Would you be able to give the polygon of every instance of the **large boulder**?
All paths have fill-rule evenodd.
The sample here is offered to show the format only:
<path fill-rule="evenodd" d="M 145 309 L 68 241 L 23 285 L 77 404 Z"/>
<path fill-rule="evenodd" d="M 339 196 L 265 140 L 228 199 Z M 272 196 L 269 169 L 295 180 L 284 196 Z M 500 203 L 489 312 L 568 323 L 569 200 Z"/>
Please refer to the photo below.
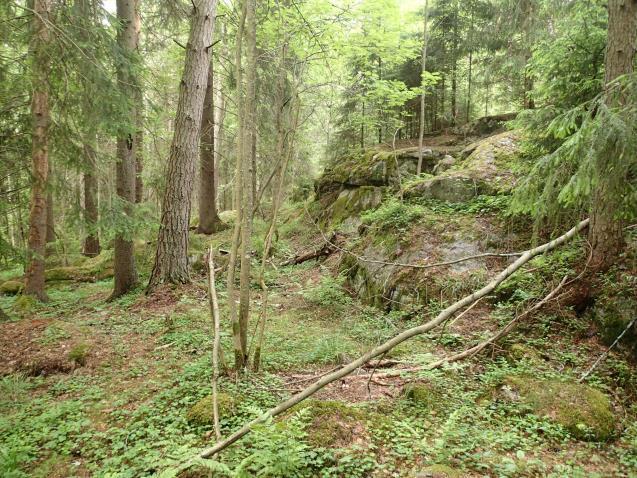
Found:
<path fill-rule="evenodd" d="M 585 384 L 569 381 L 561 381 L 553 379 L 544 380 L 525 376 L 510 376 L 505 379 L 501 394 L 507 399 L 519 401 L 527 406 L 536 414 L 547 418 L 563 426 L 576 438 L 589 441 L 605 441 L 611 437 L 615 429 L 616 421 L 609 398 L 602 392 Z"/>
<path fill-rule="evenodd" d="M 516 183 L 515 168 L 515 162 L 519 148 L 519 135 L 514 132 L 506 132 L 485 139 L 463 150 L 468 156 L 463 160 L 452 165 L 440 174 L 434 177 L 430 177 L 414 183 L 405 191 L 405 197 L 412 198 L 434 199 L 452 202 L 465 202 L 481 195 L 492 195 L 509 192 Z"/>
<path fill-rule="evenodd" d="M 355 188 L 346 188 L 341 190 L 336 199 L 329 207 L 326 211 L 330 218 L 332 224 L 341 224 L 341 231 L 346 232 L 355 232 L 361 222 L 360 216 L 363 211 L 377 207 L 382 202 L 383 196 L 383 188 L 372 186 L 363 186 Z"/>
<path fill-rule="evenodd" d="M 491 273 L 487 261 L 483 258 L 460 262 L 437 268 L 421 269 L 406 267 L 400 264 L 424 264 L 443 261 L 450 261 L 485 252 L 497 248 L 498 238 L 506 237 L 499 228 L 486 218 L 475 218 L 468 215 L 459 215 L 452 220 L 443 218 L 426 209 L 423 216 L 401 232 L 378 229 L 372 225 L 362 230 L 362 235 L 354 246 L 355 255 L 344 255 L 340 268 L 346 275 L 350 287 L 366 304 L 385 309 L 407 310 L 427 303 L 431 300 L 440 300 L 441 295 L 448 297 L 470 292 Z"/>

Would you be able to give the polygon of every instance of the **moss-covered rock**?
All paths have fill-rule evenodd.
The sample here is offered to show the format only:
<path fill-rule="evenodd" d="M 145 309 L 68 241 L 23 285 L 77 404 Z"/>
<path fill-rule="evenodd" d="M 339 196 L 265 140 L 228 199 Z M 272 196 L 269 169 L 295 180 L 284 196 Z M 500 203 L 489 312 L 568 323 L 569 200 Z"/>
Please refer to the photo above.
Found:
<path fill-rule="evenodd" d="M 432 199 L 456 203 L 469 201 L 481 195 L 492 195 L 496 192 L 487 182 L 480 179 L 476 179 L 464 174 L 444 174 L 431 178 L 426 178 L 419 182 L 413 183 L 404 193 L 404 197 L 409 199 L 411 198 Z"/>
<path fill-rule="evenodd" d="M 405 197 L 442 200 L 452 202 L 465 202 L 481 195 L 493 195 L 509 192 L 515 184 L 516 178 L 514 171 L 519 149 L 519 138 L 516 132 L 505 132 L 479 141 L 465 150 L 468 155 L 464 161 L 457 162 L 438 175 L 432 178 L 426 178 L 419 182 L 412 184 L 405 192 Z"/>
<path fill-rule="evenodd" d="M 367 417 L 366 412 L 338 401 L 307 400 L 292 410 L 294 411 L 309 410 L 310 424 L 307 431 L 307 439 L 309 444 L 318 448 L 341 448 L 348 447 L 367 435 L 367 427 L 365 421 Z"/>
<path fill-rule="evenodd" d="M 24 286 L 23 282 L 16 280 L 9 280 L 0 284 L 0 294 L 7 295 L 15 295 L 19 294 L 22 290 Z"/>
<path fill-rule="evenodd" d="M 449 466 L 440 464 L 434 464 L 436 465 L 429 466 L 417 472 L 412 476 L 415 478 L 460 478 L 463 476 L 462 472 Z"/>
<path fill-rule="evenodd" d="M 30 295 L 21 295 L 17 297 L 12 307 L 13 312 L 20 316 L 24 316 L 29 314 L 36 308 L 37 304 L 37 299 Z"/>
<path fill-rule="evenodd" d="M 418 406 L 431 410 L 439 408 L 442 403 L 443 399 L 442 395 L 438 389 L 431 384 L 423 382 L 414 382 L 406 385 L 402 392 L 403 397 Z"/>
<path fill-rule="evenodd" d="M 113 250 L 104 250 L 97 256 L 87 259 L 79 266 L 69 266 L 50 268 L 45 271 L 45 278 L 46 282 L 66 281 L 91 282 L 108 278 L 113 276 L 114 272 L 113 267 Z"/>
<path fill-rule="evenodd" d="M 201 399 L 188 410 L 186 417 L 189 422 L 198 425 L 214 425 L 213 407 L 212 394 Z M 237 411 L 237 399 L 229 394 L 221 392 L 217 394 L 218 411 L 220 419 L 226 418 L 234 415 Z"/>
<path fill-rule="evenodd" d="M 520 361 L 525 360 L 531 362 L 536 362 L 541 360 L 541 358 L 537 351 L 532 347 L 525 344 L 519 343 L 515 343 L 510 346 L 509 351 L 509 357 L 516 361 Z"/>
<path fill-rule="evenodd" d="M 382 201 L 383 192 L 381 187 L 367 186 L 362 186 L 355 188 L 343 189 L 340 193 L 327 212 L 332 224 L 339 224 L 349 220 L 352 229 L 356 228 L 360 223 L 360 214 L 367 210 L 378 206 Z"/>
<path fill-rule="evenodd" d="M 616 419 L 612 410 L 610 401 L 604 393 L 585 384 L 555 380 L 544 380 L 523 376 L 510 376 L 505 379 L 504 387 L 508 390 L 508 397 L 515 397 L 530 408 L 537 415 L 546 417 L 563 426 L 575 437 L 582 440 L 603 441 L 611 437 L 615 429 Z"/>

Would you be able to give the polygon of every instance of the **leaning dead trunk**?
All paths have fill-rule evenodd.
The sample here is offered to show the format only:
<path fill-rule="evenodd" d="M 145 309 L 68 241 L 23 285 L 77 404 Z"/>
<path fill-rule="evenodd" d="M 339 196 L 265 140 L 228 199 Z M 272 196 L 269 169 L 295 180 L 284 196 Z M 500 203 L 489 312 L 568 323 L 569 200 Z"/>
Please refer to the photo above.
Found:
<path fill-rule="evenodd" d="M 51 0 L 34 0 L 33 5 L 34 14 L 32 18 L 32 43 L 31 47 L 32 65 L 32 81 L 33 89 L 31 105 L 31 111 L 33 124 L 32 145 L 32 183 L 28 241 L 27 258 L 27 266 L 25 272 L 25 294 L 33 295 L 41 300 L 46 300 L 44 269 L 45 265 L 44 261 L 47 227 L 47 202 L 46 193 L 48 178 L 48 142 L 50 119 L 48 78 L 50 73 L 50 60 L 46 49 L 50 42 L 49 19 L 51 11 Z"/>
<path fill-rule="evenodd" d="M 186 283 L 190 282 L 188 252 L 189 232 L 192 192 L 194 181 L 204 101 L 210 63 L 210 50 L 215 21 L 216 0 L 193 1 L 192 25 L 186 51 L 186 56 L 177 109 L 174 134 L 167 166 L 167 183 L 162 203 L 162 212 L 155 260 L 148 286 L 149 293 L 155 286 L 165 282 L 174 283 Z"/>
<path fill-rule="evenodd" d="M 135 97 L 135 87 L 137 81 L 130 65 L 120 61 L 118 65 L 118 81 L 120 90 L 124 96 L 130 100 L 124 121 L 127 125 L 118 133 L 117 144 L 116 185 L 117 194 L 123 204 L 124 211 L 130 221 L 132 214 L 132 206 L 135 200 L 135 180 L 137 143 L 134 128 L 136 121 L 136 111 L 132 104 Z M 136 286 L 138 281 L 134 252 L 133 239 L 119 232 L 114 241 L 114 288 L 111 299 L 121 296 Z M 133 57 L 137 54 L 139 37 L 136 20 L 138 8 L 138 0 L 117 0 L 117 16 L 120 23 L 120 28 L 118 32 L 118 43 L 121 49 Z"/>
<path fill-rule="evenodd" d="M 209 458 L 226 448 L 250 432 L 257 425 L 288 410 L 328 385 L 354 372 L 374 358 L 385 354 L 400 344 L 412 338 L 425 333 L 437 327 L 453 317 L 458 312 L 494 291 L 498 286 L 533 258 L 541 254 L 548 252 L 569 241 L 588 226 L 590 220 L 586 219 L 561 236 L 549 242 L 535 248 L 528 250 L 514 262 L 498 274 L 495 278 L 482 288 L 452 304 L 439 313 L 436 317 L 424 324 L 406 330 L 387 341 L 370 350 L 355 360 L 339 369 L 325 375 L 309 386 L 251 421 L 225 439 L 202 451 L 197 457 L 201 458 Z M 186 463 L 183 468 L 189 467 L 190 463 Z"/>

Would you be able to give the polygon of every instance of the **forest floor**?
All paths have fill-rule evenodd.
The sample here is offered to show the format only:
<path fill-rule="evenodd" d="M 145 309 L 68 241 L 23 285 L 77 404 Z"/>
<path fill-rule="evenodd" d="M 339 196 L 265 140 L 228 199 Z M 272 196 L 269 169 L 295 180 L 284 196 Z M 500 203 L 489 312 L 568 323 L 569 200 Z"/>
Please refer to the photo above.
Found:
<path fill-rule="evenodd" d="M 203 466 L 183 476 L 289 476 L 360 477 L 369 476 L 444 477 L 479 476 L 637 477 L 637 414 L 632 387 L 637 373 L 622 354 L 613 352 L 596 370 L 590 382 L 611 395 L 613 410 L 618 419 L 609 437 L 600 442 L 582 440 L 547 416 L 531 413 L 527 406 L 503 396 L 502 385 L 508 377 L 521 376 L 549 380 L 567 377 L 575 379 L 605 350 L 586 320 L 556 305 L 484 354 L 438 370 L 406 373 L 392 378 L 378 378 L 368 383 L 369 370 L 358 370 L 357 376 L 330 385 L 305 406 L 261 428 L 220 455 L 206 470 Z M 147 297 L 142 289 L 110 303 L 111 279 L 90 283 L 60 282 L 49 285 L 50 302 L 18 312 L 14 297 L 0 297 L 0 306 L 12 313 L 12 321 L 0 324 L 0 474 L 5 477 L 134 477 L 154 475 L 211 443 L 211 422 L 195 418 L 190 408 L 211 392 L 211 327 L 204 274 L 199 274 L 189 286 L 164 288 Z M 364 305 L 352 297 L 337 274 L 338 257 L 270 270 L 267 275 L 270 291 L 263 372 L 222 379 L 222 430 L 224 435 L 307 384 L 307 379 L 345 363 L 370 347 L 421 321 L 431 310 L 419 314 L 387 313 Z M 385 358 L 393 368 L 412 367 L 468 346 L 503 323 L 484 305 L 454 325 L 408 341 Z M 298 213 L 282 228 L 279 258 L 319 240 Z M 231 357 L 231 340 L 225 307 L 225 287 L 223 279 L 217 285 L 222 305 L 222 342 L 226 357 Z M 231 233 L 226 231 L 213 237 L 213 245 L 227 247 Z M 260 290 L 253 288 L 253 318 L 260 312 Z M 262 234 L 264 225 L 259 222 L 256 234 Z"/>

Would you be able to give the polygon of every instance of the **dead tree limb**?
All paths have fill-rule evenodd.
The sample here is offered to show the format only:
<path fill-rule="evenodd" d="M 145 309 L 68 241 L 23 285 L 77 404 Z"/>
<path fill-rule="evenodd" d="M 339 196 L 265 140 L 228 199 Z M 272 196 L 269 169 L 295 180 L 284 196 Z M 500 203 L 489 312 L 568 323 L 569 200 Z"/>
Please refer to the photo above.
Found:
<path fill-rule="evenodd" d="M 421 368 L 429 370 L 437 368 L 444 364 L 460 360 L 475 355 L 491 344 L 495 342 L 512 331 L 516 326 L 520 320 L 538 310 L 555 297 L 566 283 L 568 276 L 565 276 L 556 288 L 553 289 L 541 300 L 515 317 L 496 333 L 484 341 L 464 351 L 439 360 Z"/>
<path fill-rule="evenodd" d="M 337 243 L 341 241 L 341 236 L 335 232 L 328 238 L 324 237 L 324 241 L 322 245 L 316 249 L 298 254 L 293 258 L 282 263 L 281 266 L 296 265 L 314 259 L 318 259 L 322 257 L 328 256 L 340 249 Z"/>
<path fill-rule="evenodd" d="M 403 342 L 414 337 L 428 332 L 451 318 L 462 309 L 495 290 L 499 285 L 534 257 L 547 252 L 567 242 L 588 226 L 590 219 L 585 219 L 563 235 L 549 242 L 525 252 L 484 287 L 449 306 L 427 323 L 406 330 L 380 345 L 367 352 L 355 360 L 335 371 L 324 376 L 303 390 L 246 424 L 227 438 L 200 452 L 197 458 L 209 458 L 226 448 L 250 432 L 254 426 L 263 422 L 286 411 L 317 392 L 329 384 L 350 374 L 374 358 L 384 354 Z"/>
<path fill-rule="evenodd" d="M 608 348 L 604 351 L 587 371 L 583 373 L 578 382 L 583 382 L 596 368 L 608 355 L 613 348 L 618 344 L 623 337 L 637 322 L 637 316 L 630 321 L 626 327 Z"/>

